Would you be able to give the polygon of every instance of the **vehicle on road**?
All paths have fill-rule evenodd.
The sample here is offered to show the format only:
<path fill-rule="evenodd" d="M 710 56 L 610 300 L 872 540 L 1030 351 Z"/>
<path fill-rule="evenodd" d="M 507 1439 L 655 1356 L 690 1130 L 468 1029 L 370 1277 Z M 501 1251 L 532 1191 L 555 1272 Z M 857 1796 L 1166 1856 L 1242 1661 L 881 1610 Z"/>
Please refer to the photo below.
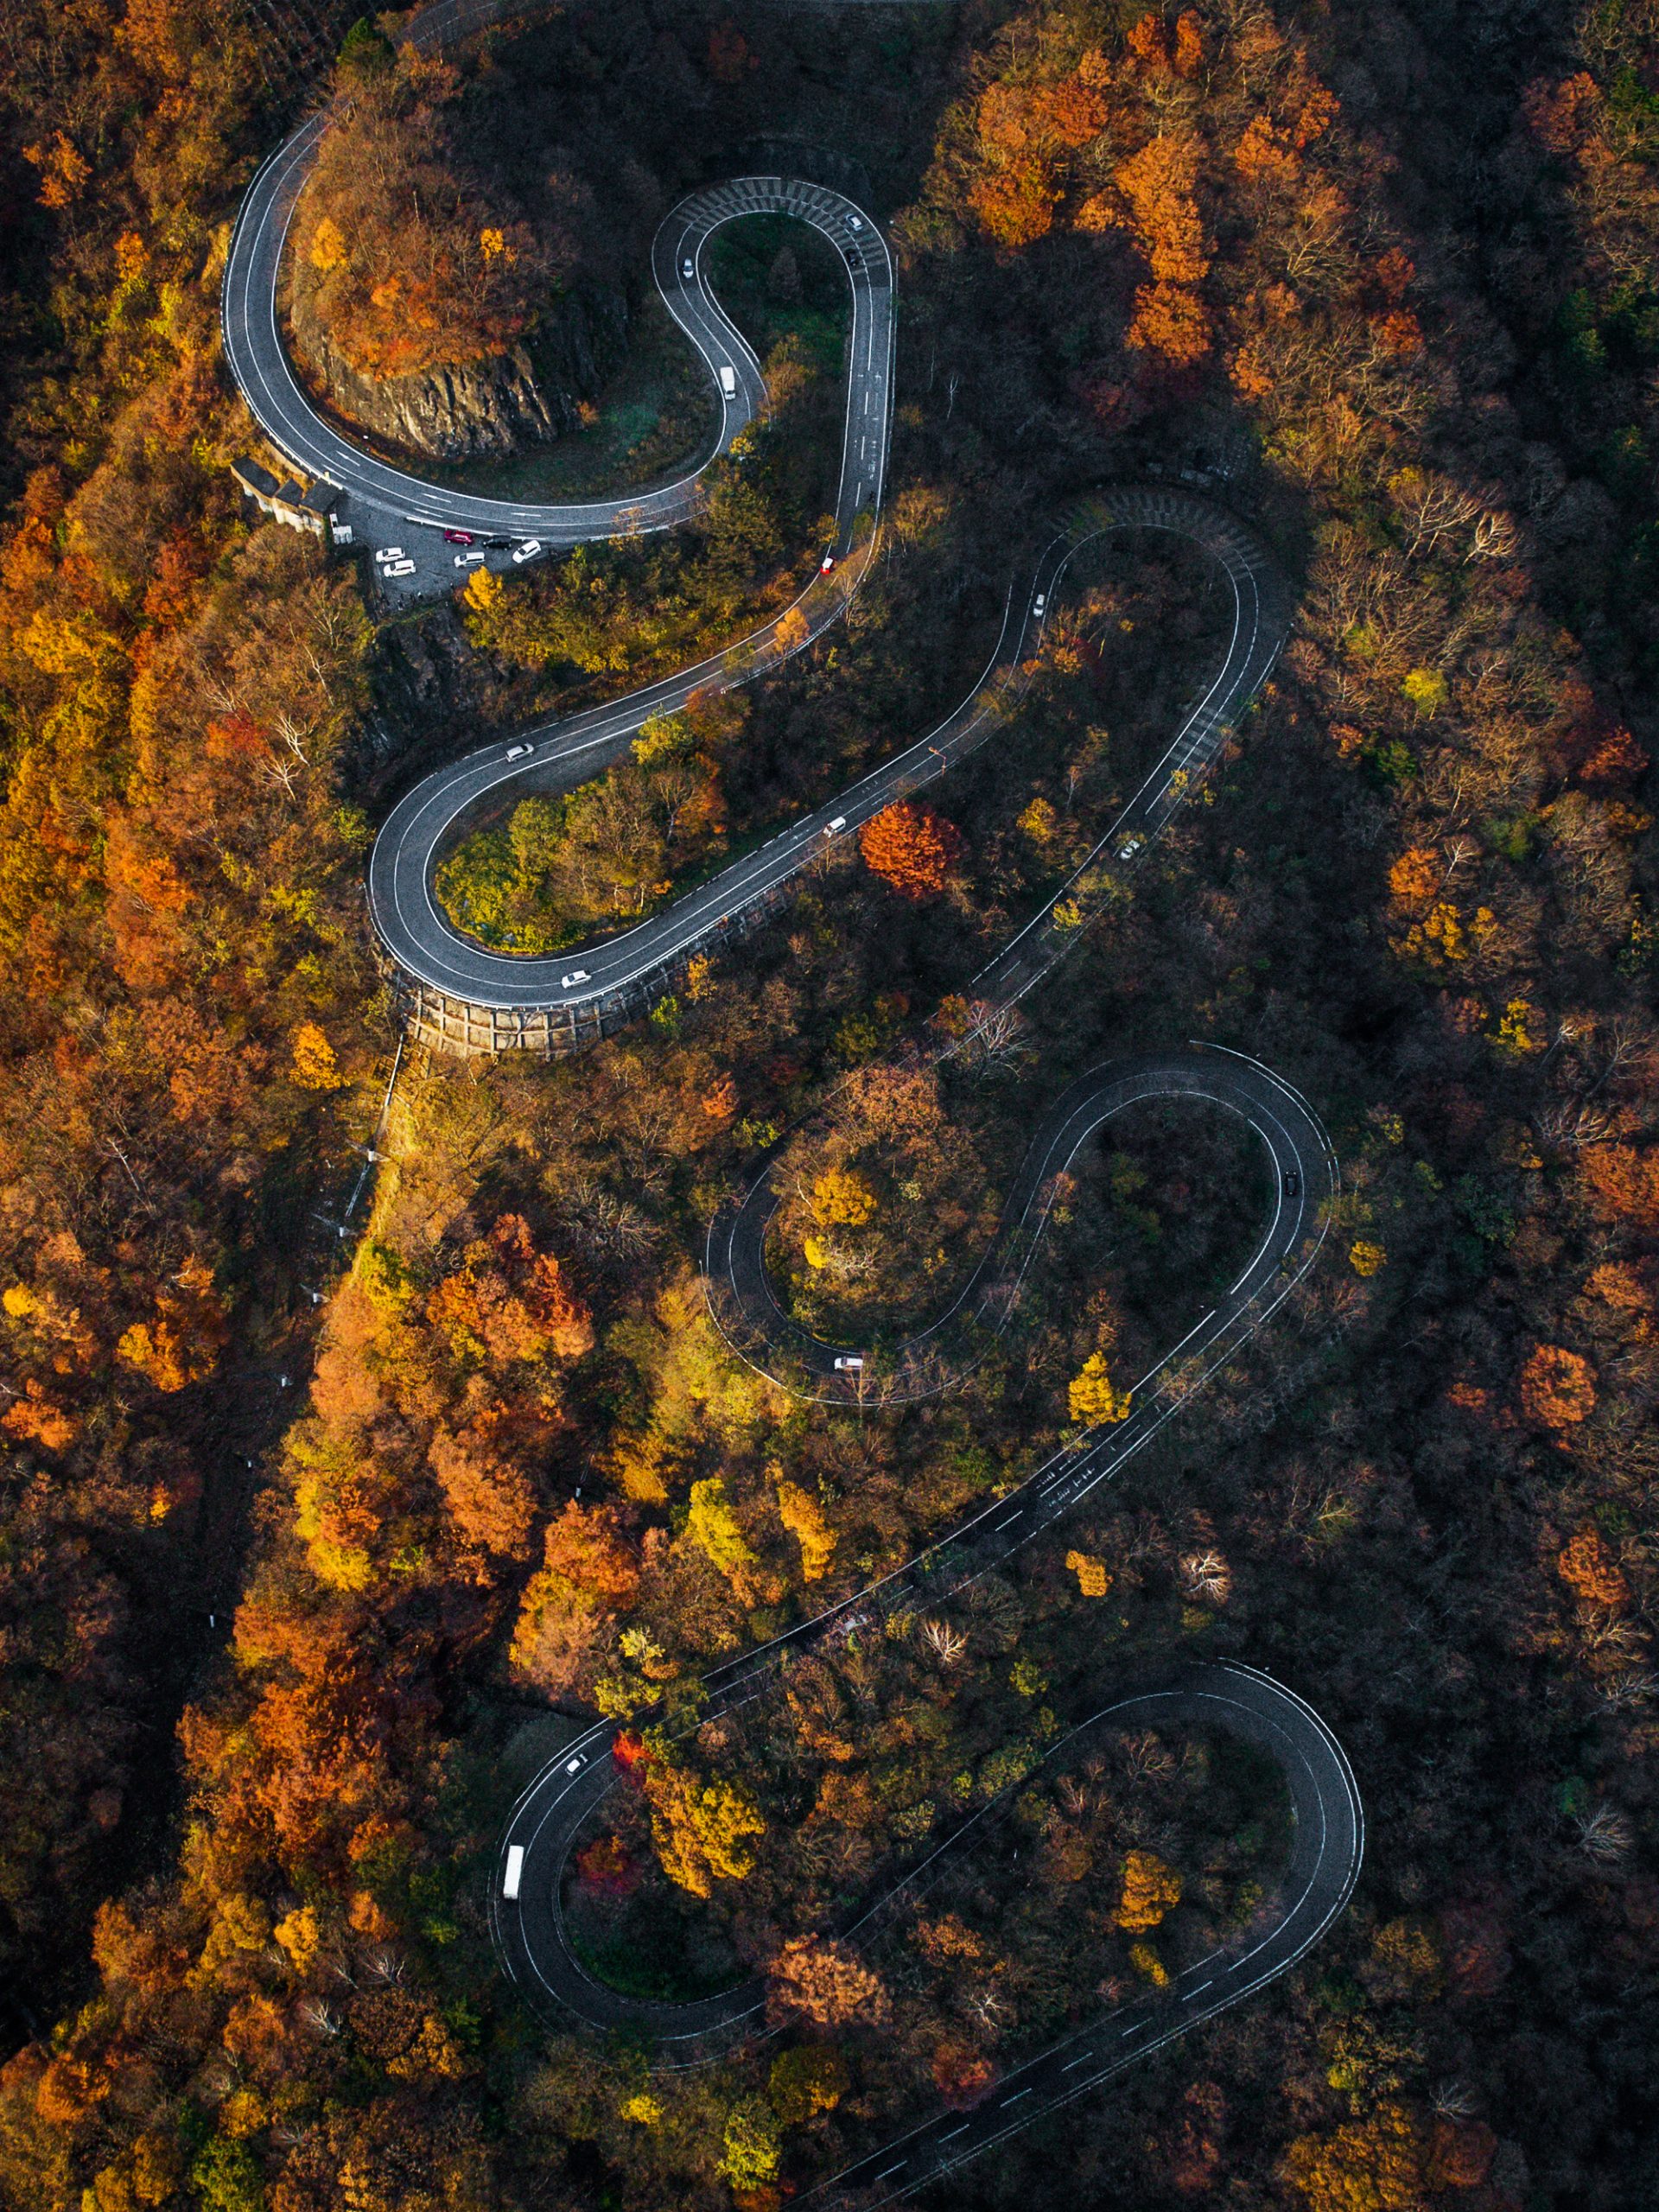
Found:
<path fill-rule="evenodd" d="M 533 743 L 523 742 L 512 746 L 508 748 L 505 757 L 509 762 L 529 756 L 535 752 Z"/>
<path fill-rule="evenodd" d="M 406 558 L 387 563 L 383 573 L 389 577 L 404 577 L 416 573 L 416 564 L 413 560 Z"/>
<path fill-rule="evenodd" d="M 1131 836 L 1117 849 L 1116 857 L 1121 861 L 1128 861 L 1133 858 L 1141 850 L 1144 840 L 1137 836 Z"/>
<path fill-rule="evenodd" d="M 1284 1193 L 1287 1198 L 1294 1198 L 1299 1195 L 1300 1187 L 1300 1176 L 1294 1170 L 1286 1172 L 1283 1177 L 1282 1186 Z"/>
<path fill-rule="evenodd" d="M 847 1355 L 836 1357 L 834 1363 L 836 1371 L 861 1372 L 864 1363 L 861 1356 Z"/>
<path fill-rule="evenodd" d="M 836 557 L 833 553 L 826 553 L 821 563 L 820 575 L 827 575 L 832 572 L 836 566 Z"/>
<path fill-rule="evenodd" d="M 456 554 L 454 557 L 454 565 L 459 569 L 476 567 L 484 562 L 485 555 L 481 550 L 473 550 Z"/>
<path fill-rule="evenodd" d="M 824 832 L 825 836 L 833 836 L 845 830 L 847 826 L 847 817 L 838 816 L 831 820 L 825 827 Z"/>
<path fill-rule="evenodd" d="M 541 541 L 534 539 L 523 542 L 513 550 L 512 558 L 515 563 L 521 563 L 539 555 L 543 550 Z"/>
<path fill-rule="evenodd" d="M 405 557 L 404 550 L 400 546 L 390 546 L 376 550 L 374 557 L 377 562 L 385 563 L 402 560 Z"/>
<path fill-rule="evenodd" d="M 861 256 L 856 245 L 850 245 L 846 250 L 846 258 L 849 270 L 855 271 L 861 271 L 863 265 Z"/>
<path fill-rule="evenodd" d="M 461 546 L 471 546 L 474 542 L 473 532 L 447 527 L 443 533 L 445 542 Z"/>
<path fill-rule="evenodd" d="M 719 370 L 719 378 L 723 397 L 729 401 L 735 397 L 737 389 L 734 369 L 730 365 L 722 365 Z"/>
<path fill-rule="evenodd" d="M 569 988 L 590 980 L 589 971 L 580 969 L 561 976 L 562 988 Z"/>
<path fill-rule="evenodd" d="M 690 281 L 695 277 L 695 264 L 692 257 L 687 256 L 682 258 L 681 271 L 683 279 Z"/>
<path fill-rule="evenodd" d="M 1045 615 L 1046 606 L 1046 594 L 1039 592 L 1033 600 L 1033 616 L 1040 619 Z"/>

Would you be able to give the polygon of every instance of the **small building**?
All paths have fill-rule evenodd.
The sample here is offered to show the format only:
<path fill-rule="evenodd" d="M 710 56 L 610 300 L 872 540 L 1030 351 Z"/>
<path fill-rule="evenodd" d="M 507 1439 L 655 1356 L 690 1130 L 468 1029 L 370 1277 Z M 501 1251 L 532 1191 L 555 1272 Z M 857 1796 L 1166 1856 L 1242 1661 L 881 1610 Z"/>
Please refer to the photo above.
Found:
<path fill-rule="evenodd" d="M 320 478 L 314 482 L 301 501 L 301 512 L 316 517 L 315 527 L 320 530 L 324 521 L 327 524 L 332 541 L 336 546 L 353 544 L 354 533 L 352 523 L 346 518 L 350 496 L 327 480 Z"/>
<path fill-rule="evenodd" d="M 231 474 L 260 510 L 287 526 L 321 538 L 327 525 L 332 543 L 348 546 L 353 540 L 353 525 L 343 518 L 348 495 L 325 479 L 316 479 L 307 490 L 293 478 L 280 483 L 266 468 L 246 456 L 231 463 Z"/>

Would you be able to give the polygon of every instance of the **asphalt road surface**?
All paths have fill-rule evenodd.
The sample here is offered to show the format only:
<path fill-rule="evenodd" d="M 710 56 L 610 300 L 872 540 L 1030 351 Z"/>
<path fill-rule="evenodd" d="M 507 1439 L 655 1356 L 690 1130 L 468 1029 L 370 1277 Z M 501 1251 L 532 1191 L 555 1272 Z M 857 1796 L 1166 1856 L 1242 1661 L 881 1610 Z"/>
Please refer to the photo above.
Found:
<path fill-rule="evenodd" d="M 1278 654 L 1287 621 L 1283 584 L 1266 548 L 1249 526 L 1208 499 L 1170 486 L 1128 486 L 1099 493 L 1080 505 L 1039 555 L 1027 584 L 1011 596 L 995 650 L 978 683 L 947 719 L 833 798 L 798 817 L 687 896 L 627 931 L 540 959 L 493 953 L 462 934 L 443 915 L 431 891 L 435 861 L 481 802 L 501 806 L 520 792 L 586 779 L 621 758 L 648 717 L 677 710 L 697 690 L 730 688 L 789 656 L 775 644 L 775 625 L 731 650 L 620 700 L 497 743 L 437 770 L 406 794 L 383 825 L 370 861 L 370 904 L 375 926 L 393 962 L 409 976 L 477 1006 L 525 1009 L 588 1007 L 628 998 L 647 977 L 670 975 L 695 951 L 737 934 L 826 851 L 889 804 L 923 790 L 987 741 L 1017 741 L 1009 715 L 1072 560 L 1082 547 L 1109 531 L 1134 527 L 1180 536 L 1213 562 L 1232 602 L 1224 656 L 1155 766 L 1080 868 L 973 986 L 980 997 L 1016 997 L 1051 965 L 1058 950 L 1052 918 L 1091 868 L 1129 847 L 1128 867 L 1197 787 Z M 836 620 L 858 574 L 855 555 L 849 578 L 820 578 L 800 603 L 811 637 Z"/>
<path fill-rule="evenodd" d="M 970 984 L 988 1020 L 1033 988 L 1074 944 L 1106 872 L 1130 868 L 1206 772 L 1277 656 L 1289 619 L 1283 582 L 1256 534 L 1211 502 L 1169 487 L 1139 486 L 1101 493 L 1069 516 L 1010 602 L 991 664 L 951 717 L 851 787 L 639 928 L 543 962 L 493 956 L 457 933 L 436 910 L 429 888 L 436 855 L 475 807 L 596 773 L 620 756 L 646 717 L 681 707 L 698 687 L 747 681 L 800 647 L 766 632 L 630 697 L 473 753 L 416 785 L 384 825 L 370 862 L 370 907 L 387 950 L 410 977 L 480 1005 L 530 1009 L 620 1000 L 700 947 L 730 938 L 836 842 L 1007 728 L 1048 612 L 1077 548 L 1104 531 L 1132 527 L 1177 532 L 1215 561 L 1232 594 L 1227 651 L 1156 766 L 1073 877 Z M 1041 1538 L 1147 1444 L 1217 1366 L 1269 1319 L 1317 1256 L 1337 1183 L 1335 1159 L 1312 1108 L 1282 1079 L 1244 1056 L 1197 1046 L 1105 1066 L 1065 1092 L 1039 1127 L 991 1252 L 952 1310 L 911 1343 L 885 1352 L 823 1344 L 788 1321 L 766 1281 L 763 1238 L 776 1202 L 769 1164 L 710 1229 L 709 1268 L 713 1305 L 735 1349 L 801 1395 L 887 1403 L 949 1387 L 1012 1314 L 1044 1229 L 1054 1178 L 1101 1123 L 1136 1100 L 1194 1096 L 1246 1119 L 1265 1147 L 1272 1193 L 1256 1249 L 1236 1282 L 1136 1387 L 1128 1418 L 1083 1437 L 906 1567 L 704 1677 L 708 1713 L 773 1694 L 794 1654 L 822 1638 L 852 1635 L 901 1606 L 938 1601 Z M 1284 1776 L 1294 1815 L 1290 1861 L 1276 1895 L 1249 1929 L 1160 1992 L 1108 2016 L 1013 2070 L 972 2111 L 939 2113 L 806 2194 L 880 2204 L 935 2180 L 1285 1972 L 1313 1944 L 1348 1900 L 1363 1854 L 1363 1812 L 1342 1747 L 1315 1711 L 1287 1688 L 1243 1665 L 1185 1662 L 1160 1680 L 1128 1682 L 1049 1752 L 1062 1758 L 1089 1729 L 1200 1725 L 1234 1732 L 1272 1757 Z M 675 526 L 696 514 L 702 471 L 626 499 L 557 507 L 439 489 L 365 451 L 320 414 L 297 383 L 281 340 L 276 305 L 284 243 L 327 118 L 315 116 L 276 150 L 251 185 L 232 239 L 222 303 L 226 359 L 261 428 L 296 466 L 339 484 L 385 529 L 420 536 L 419 588 L 448 581 L 444 529 L 539 542 L 546 549 Z M 838 618 L 858 579 L 884 492 L 894 378 L 893 271 L 886 245 L 869 215 L 838 194 L 794 180 L 752 176 L 695 193 L 670 213 L 653 244 L 653 271 L 671 313 L 707 365 L 721 407 L 721 454 L 766 404 L 758 362 L 708 288 L 707 242 L 720 225 L 751 213 L 789 213 L 815 225 L 841 251 L 854 303 L 833 571 L 798 601 L 810 640 Z M 751 1982 L 687 2006 L 635 2000 L 594 1980 L 572 1951 L 559 1903 L 562 1872 L 578 1829 L 620 1781 L 608 1723 L 589 1729 L 537 1777 L 513 1808 L 494 1871 L 492 1920 L 504 1966 L 531 2003 L 555 2016 L 643 2037 L 664 2063 L 691 2063 L 766 2028 L 761 1990 Z M 428 49 L 517 10 L 512 0 L 439 0 L 403 33 Z M 839 1932 L 852 1939 L 922 1892 L 993 1804 Z"/>

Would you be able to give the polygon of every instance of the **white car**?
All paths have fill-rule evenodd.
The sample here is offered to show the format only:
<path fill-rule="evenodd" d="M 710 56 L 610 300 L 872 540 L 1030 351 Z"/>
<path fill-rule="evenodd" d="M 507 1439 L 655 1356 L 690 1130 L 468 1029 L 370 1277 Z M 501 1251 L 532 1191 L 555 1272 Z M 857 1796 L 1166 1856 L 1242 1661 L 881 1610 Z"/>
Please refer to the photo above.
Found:
<path fill-rule="evenodd" d="M 836 565 L 836 557 L 833 553 L 826 553 L 821 563 L 820 575 L 827 575 L 833 571 Z"/>
<path fill-rule="evenodd" d="M 687 256 L 683 258 L 681 266 L 683 278 L 689 281 L 695 278 L 695 264 L 692 257 Z"/>
<path fill-rule="evenodd" d="M 733 367 L 723 364 L 719 370 L 719 378 L 723 397 L 729 401 L 736 397 L 737 388 L 735 372 Z"/>
<path fill-rule="evenodd" d="M 1116 857 L 1121 861 L 1129 861 L 1142 849 L 1143 840 L 1138 836 L 1130 836 L 1117 850 Z"/>
<path fill-rule="evenodd" d="M 532 743 L 518 743 L 509 747 L 505 756 L 506 760 L 510 762 L 531 755 L 535 748 Z"/>
<path fill-rule="evenodd" d="M 1033 608 L 1033 616 L 1040 619 L 1045 615 L 1046 605 L 1046 594 L 1039 594 L 1034 600 Z"/>
<path fill-rule="evenodd" d="M 838 1372 L 861 1372 L 864 1363 L 861 1356 L 837 1356 L 834 1362 L 835 1370 Z"/>
<path fill-rule="evenodd" d="M 387 563 L 384 573 L 389 577 L 401 578 L 416 573 L 416 564 L 413 560 L 404 559 Z"/>
<path fill-rule="evenodd" d="M 458 569 L 467 569 L 474 567 L 483 563 L 486 555 L 481 551 L 469 551 L 456 554 L 454 557 L 454 565 Z"/>
<path fill-rule="evenodd" d="M 855 230 L 860 230 L 863 227 L 861 219 L 857 214 L 849 215 L 849 222 L 852 228 Z"/>
<path fill-rule="evenodd" d="M 531 539 L 522 543 L 514 550 L 512 556 L 514 563 L 521 563 L 539 555 L 543 550 L 540 541 Z"/>
<path fill-rule="evenodd" d="M 384 563 L 404 560 L 405 556 L 404 550 L 401 546 L 391 546 L 377 550 L 374 556 L 377 561 Z"/>
<path fill-rule="evenodd" d="M 830 822 L 825 827 L 823 834 L 827 836 L 835 836 L 847 828 L 847 817 L 838 816 Z"/>
<path fill-rule="evenodd" d="M 569 988 L 590 980 L 589 971 L 579 969 L 562 976 L 562 988 Z"/>

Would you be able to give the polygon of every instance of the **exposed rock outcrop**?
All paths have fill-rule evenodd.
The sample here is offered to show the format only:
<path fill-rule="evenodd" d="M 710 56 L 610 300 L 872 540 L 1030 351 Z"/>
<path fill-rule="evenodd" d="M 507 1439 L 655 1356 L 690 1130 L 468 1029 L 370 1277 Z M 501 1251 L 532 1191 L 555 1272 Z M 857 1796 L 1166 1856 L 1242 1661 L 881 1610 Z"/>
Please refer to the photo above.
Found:
<path fill-rule="evenodd" d="M 384 442 L 425 457 L 445 461 L 503 457 L 526 443 L 553 439 L 576 427 L 581 402 L 594 396 L 625 351 L 628 310 L 620 293 L 569 296 L 550 309 L 530 345 L 518 344 L 499 355 L 381 380 L 362 375 L 346 360 L 301 297 L 293 303 L 290 328 L 296 359 L 322 397 L 341 415 Z"/>

